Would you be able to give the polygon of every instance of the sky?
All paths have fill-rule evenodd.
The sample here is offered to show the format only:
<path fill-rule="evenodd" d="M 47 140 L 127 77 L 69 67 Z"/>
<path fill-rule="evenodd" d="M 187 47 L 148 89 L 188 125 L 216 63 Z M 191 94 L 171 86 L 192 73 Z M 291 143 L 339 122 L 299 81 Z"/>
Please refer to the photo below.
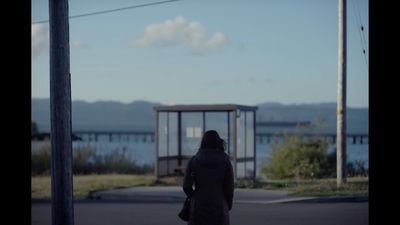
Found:
<path fill-rule="evenodd" d="M 173 2 L 69 19 L 71 88 L 72 100 L 97 101 L 119 101 L 125 103 L 142 100 L 165 104 L 231 104 L 254 105 L 267 102 L 277 102 L 285 104 L 321 103 L 337 101 L 338 27 L 338 1 L 332 0 L 217 0 L 182 0 Z M 368 0 L 348 0 L 347 5 L 347 107 L 368 107 L 369 96 L 368 49 Z M 50 98 L 49 71 L 49 31 L 48 22 L 40 23 L 35 22 L 49 20 L 48 0 L 32 0 L 32 98 Z M 69 16 L 140 5 L 164 0 L 69 0 Z"/>

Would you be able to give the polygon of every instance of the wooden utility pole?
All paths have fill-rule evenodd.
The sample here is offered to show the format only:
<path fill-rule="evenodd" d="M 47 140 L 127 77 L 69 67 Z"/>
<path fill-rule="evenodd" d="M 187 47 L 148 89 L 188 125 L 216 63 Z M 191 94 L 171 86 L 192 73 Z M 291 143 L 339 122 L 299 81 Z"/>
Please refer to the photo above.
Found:
<path fill-rule="evenodd" d="M 74 225 L 73 193 L 72 166 L 72 150 L 71 127 L 71 95 L 69 41 L 68 0 L 49 0 L 49 7 L 50 55 L 50 92 L 51 146 L 51 176 L 52 198 L 52 225 Z"/>
<path fill-rule="evenodd" d="M 336 142 L 337 162 L 337 187 L 341 187 L 346 181 L 346 60 L 346 54 L 347 50 L 346 41 L 346 0 L 339 0 L 338 13 L 338 79 L 338 87 L 337 110 L 337 138 Z"/>

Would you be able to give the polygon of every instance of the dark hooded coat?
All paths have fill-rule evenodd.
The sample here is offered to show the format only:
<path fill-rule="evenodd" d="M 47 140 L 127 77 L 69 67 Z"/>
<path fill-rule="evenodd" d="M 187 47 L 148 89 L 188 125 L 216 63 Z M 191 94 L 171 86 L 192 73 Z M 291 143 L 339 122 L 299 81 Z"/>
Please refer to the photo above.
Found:
<path fill-rule="evenodd" d="M 200 149 L 195 156 L 191 158 L 187 165 L 183 183 L 183 189 L 186 194 L 191 200 L 191 212 L 188 224 L 191 225 L 229 225 L 229 211 L 232 207 L 233 196 L 234 192 L 234 182 L 232 166 L 228 155 L 223 150 L 217 149 Z"/>

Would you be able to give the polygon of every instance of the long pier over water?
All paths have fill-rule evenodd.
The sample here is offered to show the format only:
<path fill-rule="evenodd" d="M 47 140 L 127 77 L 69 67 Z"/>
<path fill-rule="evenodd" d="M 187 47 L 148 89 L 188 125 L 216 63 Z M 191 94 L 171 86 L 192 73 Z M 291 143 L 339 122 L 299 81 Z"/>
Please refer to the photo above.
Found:
<path fill-rule="evenodd" d="M 127 141 L 142 142 L 154 142 L 155 140 L 154 132 L 148 131 L 74 131 L 73 134 L 74 140 L 99 141 L 99 137 L 102 136 L 103 141 L 106 136 L 109 142 Z M 262 132 L 258 132 L 256 135 L 256 142 L 261 143 L 270 143 L 274 140 L 278 138 L 283 138 L 285 134 L 283 133 Z M 347 143 L 356 145 L 357 144 L 368 144 L 369 138 L 369 134 L 355 133 L 347 133 Z M 301 136 L 308 138 L 318 137 L 322 138 L 326 140 L 330 143 L 336 143 L 336 133 L 305 133 Z M 286 135 L 296 135 L 296 133 L 286 133 Z"/>

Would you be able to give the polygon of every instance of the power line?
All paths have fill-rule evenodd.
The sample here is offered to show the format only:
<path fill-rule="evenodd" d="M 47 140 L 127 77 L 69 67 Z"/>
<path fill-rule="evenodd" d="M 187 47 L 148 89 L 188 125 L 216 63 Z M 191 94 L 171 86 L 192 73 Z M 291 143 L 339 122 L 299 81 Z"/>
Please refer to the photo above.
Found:
<path fill-rule="evenodd" d="M 356 1 L 356 5 L 359 18 L 360 24 L 361 33 L 363 38 L 365 48 L 367 46 L 367 42 L 363 31 L 364 31 L 364 28 L 362 24 L 362 20 L 359 6 L 358 1 Z"/>
<path fill-rule="evenodd" d="M 125 10 L 136 8 L 144 7 L 149 6 L 163 4 L 172 2 L 177 1 L 181 1 L 179 0 L 166 0 L 168 1 L 164 1 L 149 3 L 143 4 L 126 7 L 115 9 L 100 11 L 96 12 L 88 13 L 77 15 L 70 16 L 69 19 L 73 19 L 83 17 L 102 14 L 108 13 Z M 50 21 L 48 20 L 44 20 L 40 21 L 32 22 L 32 24 L 46 23 Z"/>
<path fill-rule="evenodd" d="M 360 12 L 358 5 L 356 6 L 355 0 L 352 0 L 353 6 L 354 15 L 358 32 L 359 34 L 361 43 L 362 51 L 367 68 L 368 66 L 367 58 L 366 56 L 366 52 L 367 44 L 366 39 L 364 35 L 364 26 L 363 26 L 361 17 Z M 357 17 L 358 14 L 358 19 Z"/>
<path fill-rule="evenodd" d="M 360 37 L 363 50 L 364 55 L 365 54 L 365 50 L 367 46 L 367 43 L 364 34 L 364 26 L 363 26 L 361 17 L 359 7 L 358 2 L 355 3 L 356 0 L 351 1 L 353 2 L 354 15 L 356 18 L 356 13 L 358 16 L 358 25 L 357 23 L 358 29 L 356 30 L 358 30 Z M 356 20 L 357 22 L 357 17 Z"/>

